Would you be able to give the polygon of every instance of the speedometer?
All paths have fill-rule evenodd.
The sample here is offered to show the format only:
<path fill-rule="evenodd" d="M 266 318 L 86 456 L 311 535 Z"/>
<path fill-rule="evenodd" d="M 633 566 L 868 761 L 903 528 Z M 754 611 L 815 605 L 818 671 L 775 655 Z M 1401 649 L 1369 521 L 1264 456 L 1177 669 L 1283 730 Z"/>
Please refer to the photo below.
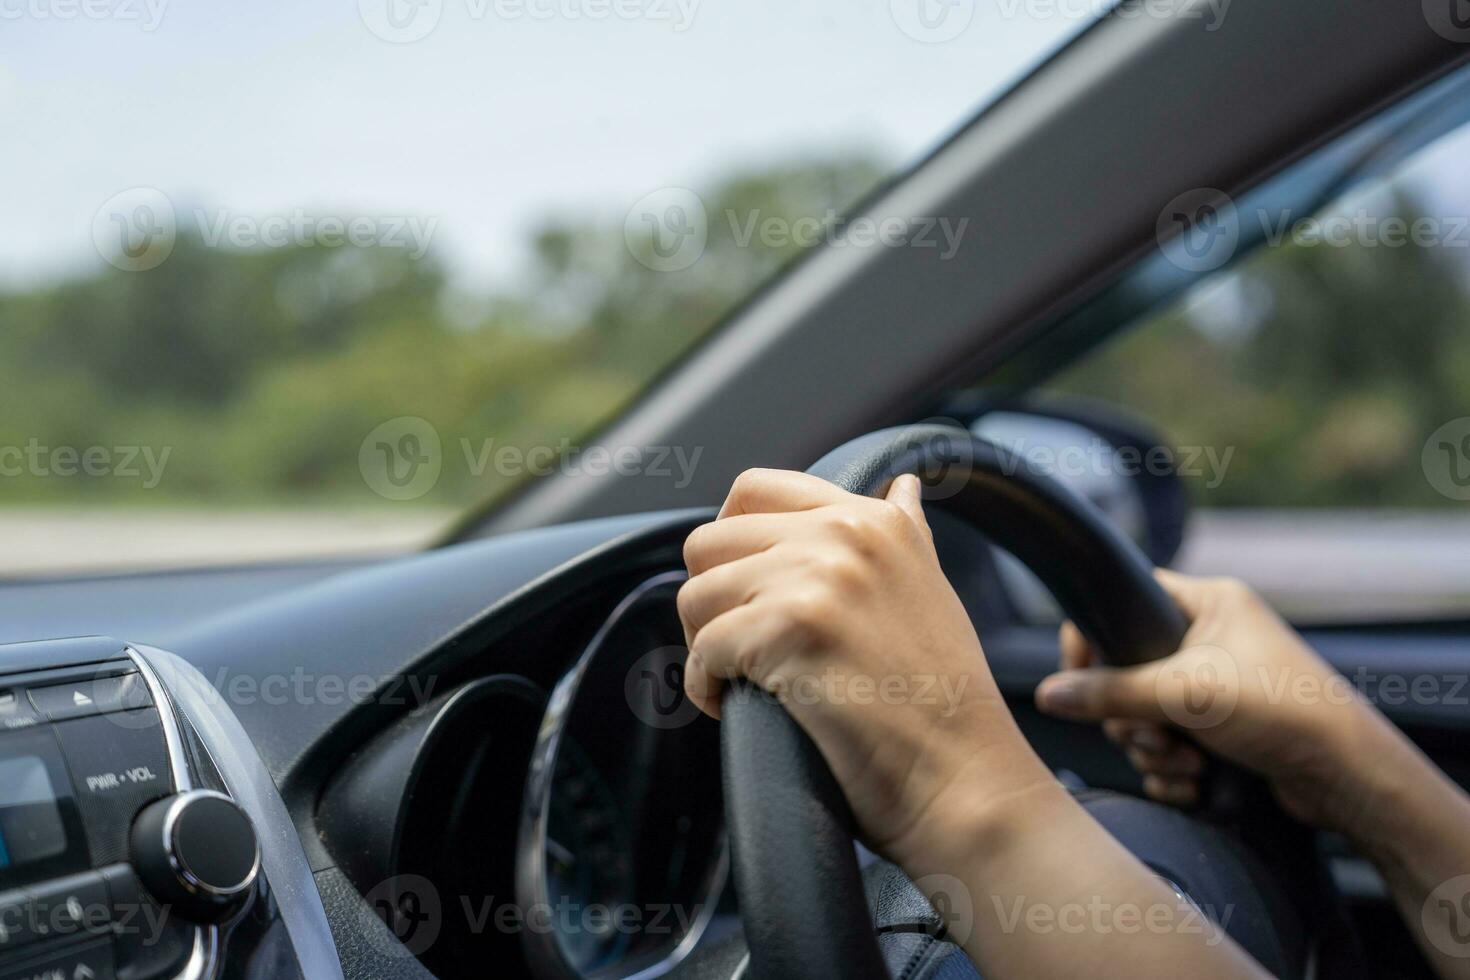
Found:
<path fill-rule="evenodd" d="M 518 851 L 517 898 L 535 926 L 522 933 L 530 965 L 542 978 L 654 976 L 676 964 L 702 935 L 723 886 L 727 863 L 720 782 L 718 727 L 683 698 L 682 671 L 686 651 L 674 601 L 683 573 L 672 573 L 648 581 L 623 600 L 552 694 L 533 755 Z"/>
<path fill-rule="evenodd" d="M 594 765 L 577 743 L 569 739 L 560 746 L 550 802 L 545 848 L 548 895 L 562 907 L 551 909 L 567 960 L 585 975 L 619 962 L 629 947 L 629 937 L 618 929 L 611 915 L 597 915 L 595 910 L 606 908 L 610 912 L 635 892 L 633 877 L 632 838 L 619 805 Z"/>

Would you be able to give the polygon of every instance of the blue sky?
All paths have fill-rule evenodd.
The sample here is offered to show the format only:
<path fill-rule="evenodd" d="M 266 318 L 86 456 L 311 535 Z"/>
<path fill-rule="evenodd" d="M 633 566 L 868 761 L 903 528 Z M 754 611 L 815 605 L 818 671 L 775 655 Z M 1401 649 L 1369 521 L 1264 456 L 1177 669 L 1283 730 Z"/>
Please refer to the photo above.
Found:
<path fill-rule="evenodd" d="M 548 212 L 595 214 L 616 222 L 640 196 L 663 186 L 704 186 L 726 171 L 849 147 L 866 147 L 897 163 L 913 159 L 946 135 L 981 103 L 1083 25 L 1082 9 L 1033 17 L 1017 6 L 951 0 L 951 39 L 922 41 L 899 24 L 915 0 L 619 0 L 633 16 L 578 14 L 586 0 L 544 0 L 535 18 L 500 0 L 420 0 L 438 7 L 432 33 L 413 43 L 388 43 L 368 29 L 376 0 L 94 0 L 104 16 L 59 16 L 80 0 L 0 0 L 0 122 L 8 139 L 0 170 L 8 198 L 0 238 L 0 283 L 31 284 L 101 266 L 90 235 L 93 216 L 108 197 L 136 185 L 161 188 L 179 208 L 201 207 L 260 217 L 305 208 L 324 213 L 438 216 L 433 246 L 465 285 L 483 287 L 515 275 L 527 229 Z M 683 25 L 659 16 L 664 9 L 679 19 L 678 1 L 692 14 Z"/>

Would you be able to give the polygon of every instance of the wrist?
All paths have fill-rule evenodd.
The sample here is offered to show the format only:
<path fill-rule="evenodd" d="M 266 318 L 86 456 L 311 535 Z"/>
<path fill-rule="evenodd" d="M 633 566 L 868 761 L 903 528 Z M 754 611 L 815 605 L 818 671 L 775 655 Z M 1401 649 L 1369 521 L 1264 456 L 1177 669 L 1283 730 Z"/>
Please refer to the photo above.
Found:
<path fill-rule="evenodd" d="M 1407 858 L 1403 848 L 1434 834 L 1433 825 L 1447 814 L 1463 805 L 1463 798 L 1405 735 L 1373 709 L 1367 709 L 1362 724 L 1341 740 L 1333 760 L 1339 777 L 1326 801 L 1330 828 L 1344 834 L 1360 851 L 1379 864 L 1400 863 Z"/>
<path fill-rule="evenodd" d="M 1061 808 L 1076 808 L 1076 803 L 1038 758 L 1032 756 L 1004 767 L 971 766 L 937 795 L 919 823 L 891 846 L 888 856 L 915 878 L 935 872 L 949 872 L 1009 851 L 1018 839 L 1049 823 L 1050 817 Z"/>

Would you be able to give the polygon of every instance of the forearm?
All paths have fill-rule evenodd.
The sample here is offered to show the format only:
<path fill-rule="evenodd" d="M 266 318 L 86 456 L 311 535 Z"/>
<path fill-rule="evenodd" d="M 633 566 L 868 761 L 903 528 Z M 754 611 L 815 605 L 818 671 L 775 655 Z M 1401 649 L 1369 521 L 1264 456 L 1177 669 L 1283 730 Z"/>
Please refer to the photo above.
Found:
<path fill-rule="evenodd" d="M 1344 826 L 1358 848 L 1373 862 L 1385 879 L 1408 928 L 1440 976 L 1450 980 L 1470 979 L 1470 799 L 1388 721 L 1382 719 L 1375 735 L 1376 751 L 1369 757 L 1343 763 L 1365 774 Z"/>
<path fill-rule="evenodd" d="M 953 792 L 920 855 L 900 862 L 934 903 L 947 909 L 951 932 L 986 978 L 1066 978 L 1112 972 L 1105 963 L 1128 964 L 1128 974 L 1142 979 L 1178 977 L 1181 962 L 1190 964 L 1190 975 L 1205 978 L 1264 977 L 1257 964 L 1191 904 L 1181 902 L 1172 889 L 1121 846 L 1042 770 L 1040 777 L 998 794 L 993 787 Z"/>

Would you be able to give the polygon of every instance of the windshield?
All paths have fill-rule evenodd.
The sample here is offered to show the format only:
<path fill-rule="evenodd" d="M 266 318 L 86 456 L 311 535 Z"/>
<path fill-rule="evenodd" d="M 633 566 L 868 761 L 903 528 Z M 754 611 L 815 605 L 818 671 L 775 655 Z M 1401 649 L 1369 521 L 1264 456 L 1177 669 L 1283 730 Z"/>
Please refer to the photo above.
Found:
<path fill-rule="evenodd" d="M 0 164 L 9 195 L 0 241 L 0 535 L 0 574 L 34 574 L 342 555 L 418 547 L 521 481 L 568 467 L 618 464 L 585 440 L 760 283 L 801 250 L 820 243 L 836 213 L 925 154 L 1011 81 L 1087 24 L 1096 7 L 894 0 L 869 4 L 678 0 L 352 0 L 234 4 L 147 0 L 1 0 L 0 114 L 12 144 Z"/>

